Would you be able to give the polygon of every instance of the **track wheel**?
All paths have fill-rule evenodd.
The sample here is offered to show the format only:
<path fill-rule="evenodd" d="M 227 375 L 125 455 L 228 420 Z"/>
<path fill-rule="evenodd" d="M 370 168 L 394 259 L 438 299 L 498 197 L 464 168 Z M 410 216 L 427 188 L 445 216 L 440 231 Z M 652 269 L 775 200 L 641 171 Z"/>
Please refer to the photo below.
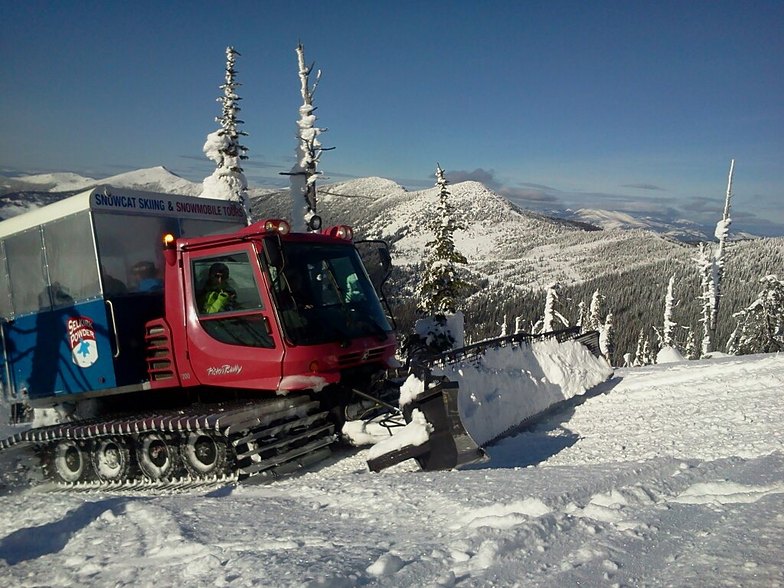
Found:
<path fill-rule="evenodd" d="M 84 448 L 74 440 L 64 440 L 57 443 L 54 449 L 53 462 L 54 474 L 60 479 L 65 482 L 72 483 L 88 477 L 89 469 L 89 462 L 88 455 Z"/>
<path fill-rule="evenodd" d="M 92 463 L 97 475 L 101 480 L 108 481 L 120 481 L 127 477 L 130 465 L 130 454 L 126 442 L 120 438 L 105 438 L 97 441 L 92 452 Z"/>
<path fill-rule="evenodd" d="M 181 443 L 180 450 L 183 462 L 189 473 L 195 476 L 205 476 L 217 474 L 223 472 L 227 460 L 226 445 L 222 441 L 202 432 L 190 432 Z"/>
<path fill-rule="evenodd" d="M 157 433 L 149 433 L 139 438 L 137 450 L 137 459 L 139 467 L 144 475 L 153 480 L 159 480 L 173 474 L 177 460 L 177 448 L 169 439 Z"/>

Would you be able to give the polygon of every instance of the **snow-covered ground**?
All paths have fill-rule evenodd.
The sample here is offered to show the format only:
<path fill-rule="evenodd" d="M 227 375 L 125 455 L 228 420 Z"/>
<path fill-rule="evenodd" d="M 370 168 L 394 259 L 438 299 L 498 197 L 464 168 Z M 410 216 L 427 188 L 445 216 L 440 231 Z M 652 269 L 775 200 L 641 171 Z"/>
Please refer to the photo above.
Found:
<path fill-rule="evenodd" d="M 95 493 L 82 494 L 15 491 L 0 497 L 0 586 L 577 586 L 784 586 L 784 426 L 784 354 L 725 358 L 616 371 L 614 378 L 533 429 L 490 447 L 491 462 L 460 471 L 423 473 L 407 463 L 375 475 L 366 472 L 365 450 L 342 456 L 318 470 L 271 484 L 167 495 Z"/>

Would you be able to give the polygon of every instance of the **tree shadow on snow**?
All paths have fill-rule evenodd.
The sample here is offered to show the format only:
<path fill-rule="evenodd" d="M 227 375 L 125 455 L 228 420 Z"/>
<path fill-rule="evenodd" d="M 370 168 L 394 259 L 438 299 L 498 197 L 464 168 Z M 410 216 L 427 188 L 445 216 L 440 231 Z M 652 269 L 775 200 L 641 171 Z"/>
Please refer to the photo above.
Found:
<path fill-rule="evenodd" d="M 74 535 L 109 510 L 116 516 L 122 515 L 125 511 L 125 504 L 128 498 L 113 498 L 101 501 L 85 503 L 65 514 L 63 518 L 57 521 L 34 527 L 25 528 L 17 530 L 0 540 L 0 558 L 6 561 L 8 565 L 12 565 L 62 551 Z"/>
<path fill-rule="evenodd" d="M 574 413 L 576 408 L 590 399 L 599 395 L 608 393 L 620 383 L 623 378 L 611 378 L 580 395 L 560 402 L 486 444 L 484 448 L 490 458 L 487 462 L 467 466 L 460 469 L 504 469 L 537 465 L 576 443 L 580 437 L 568 429 L 566 425 Z"/>

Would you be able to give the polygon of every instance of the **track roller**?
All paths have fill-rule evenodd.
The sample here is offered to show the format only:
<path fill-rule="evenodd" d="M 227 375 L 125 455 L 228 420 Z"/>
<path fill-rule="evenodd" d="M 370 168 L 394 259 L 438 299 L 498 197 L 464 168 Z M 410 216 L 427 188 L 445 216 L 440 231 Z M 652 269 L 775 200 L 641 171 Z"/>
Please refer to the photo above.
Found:
<path fill-rule="evenodd" d="M 190 474 L 197 477 L 217 475 L 224 472 L 227 461 L 227 450 L 225 442 L 221 439 L 217 439 L 207 433 L 199 432 L 190 432 L 180 442 L 179 450 L 183 464 Z"/>
<path fill-rule="evenodd" d="M 80 480 L 89 478 L 90 472 L 90 468 L 89 453 L 83 445 L 73 440 L 60 440 L 54 447 L 52 459 L 52 463 L 55 475 L 65 482 L 72 483 Z"/>
<path fill-rule="evenodd" d="M 152 480 L 159 480 L 170 476 L 174 474 L 179 463 L 177 445 L 167 436 L 157 433 L 148 433 L 140 437 L 136 451 L 138 464 L 143 474 Z"/>
<path fill-rule="evenodd" d="M 131 460 L 130 453 L 127 442 L 121 438 L 109 437 L 96 440 L 91 454 L 93 467 L 98 478 L 104 481 L 113 482 L 123 481 L 129 474 Z"/>

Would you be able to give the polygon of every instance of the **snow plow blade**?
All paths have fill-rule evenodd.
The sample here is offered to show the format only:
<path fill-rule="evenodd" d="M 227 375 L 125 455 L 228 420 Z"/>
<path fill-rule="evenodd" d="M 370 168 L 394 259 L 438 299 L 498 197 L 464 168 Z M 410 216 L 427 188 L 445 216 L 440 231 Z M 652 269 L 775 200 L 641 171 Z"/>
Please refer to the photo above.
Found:
<path fill-rule="evenodd" d="M 377 472 L 412 458 L 416 460 L 423 471 L 447 470 L 488 459 L 485 453 L 471 437 L 464 427 L 459 414 L 458 406 L 459 384 L 444 378 L 413 402 L 404 407 L 403 414 L 407 423 L 411 422 L 414 409 L 419 409 L 433 429 L 425 443 L 420 445 L 408 445 L 388 452 L 367 461 L 370 471 Z"/>

